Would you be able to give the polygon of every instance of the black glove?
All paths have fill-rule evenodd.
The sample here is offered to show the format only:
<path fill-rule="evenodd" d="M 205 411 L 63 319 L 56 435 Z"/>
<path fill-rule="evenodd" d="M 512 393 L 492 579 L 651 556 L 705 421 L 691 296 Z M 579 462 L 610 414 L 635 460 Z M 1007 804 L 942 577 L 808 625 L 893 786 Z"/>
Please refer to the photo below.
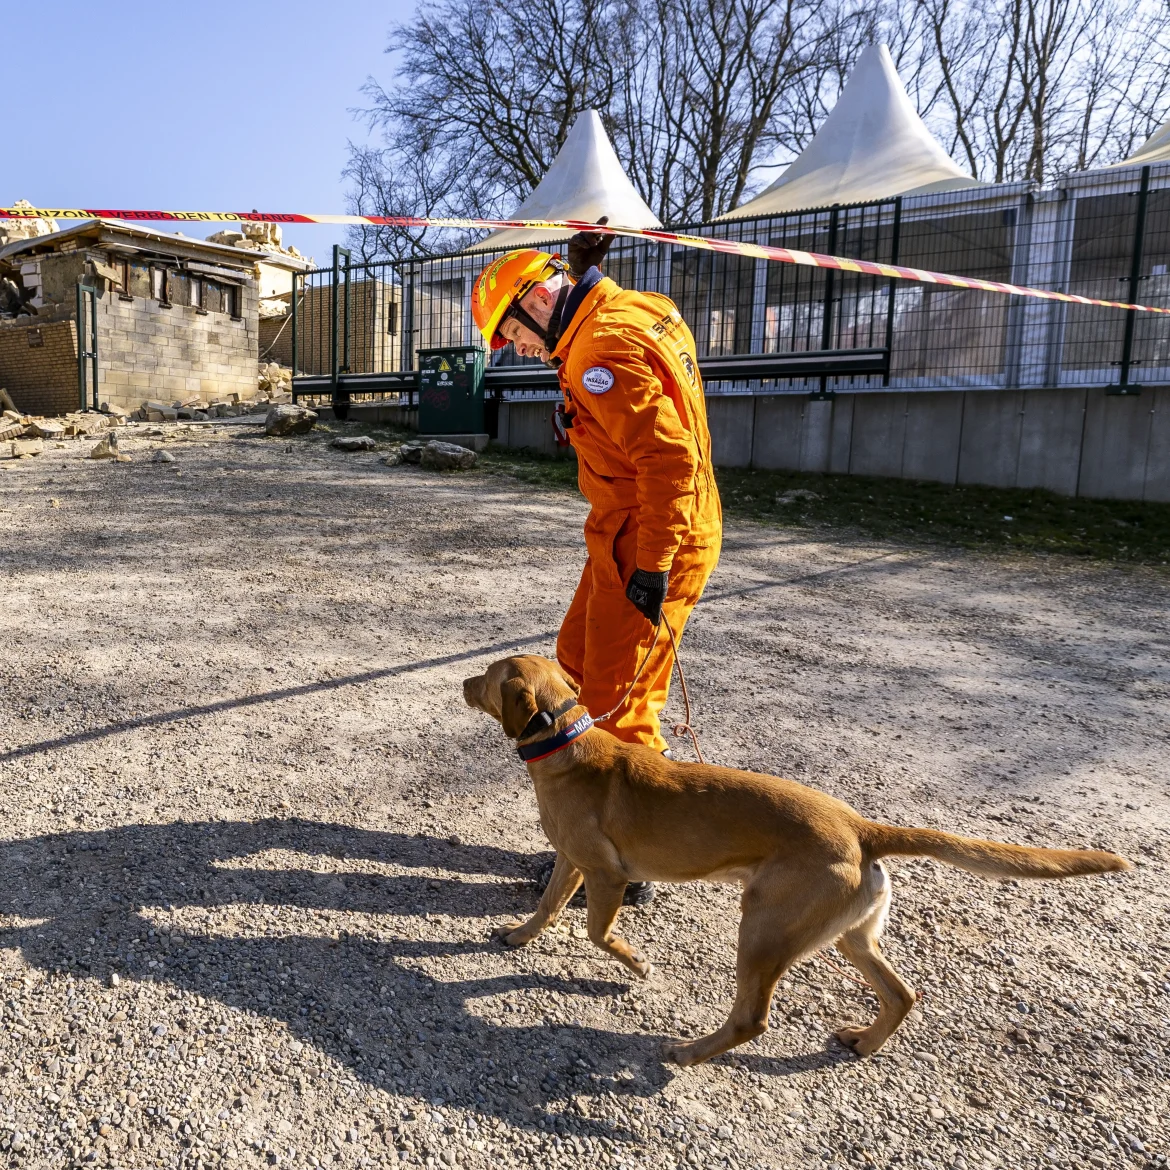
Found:
<path fill-rule="evenodd" d="M 669 572 L 648 572 L 637 568 L 631 577 L 626 590 L 626 597 L 652 624 L 658 625 L 662 617 L 662 607 L 667 594 L 669 582 Z"/>
<path fill-rule="evenodd" d="M 575 234 L 568 241 L 568 260 L 570 275 L 576 279 L 581 279 L 590 267 L 599 266 L 605 258 L 615 238 L 612 234 L 582 231 Z M 597 221 L 598 225 L 608 224 L 608 216 L 603 216 Z"/>

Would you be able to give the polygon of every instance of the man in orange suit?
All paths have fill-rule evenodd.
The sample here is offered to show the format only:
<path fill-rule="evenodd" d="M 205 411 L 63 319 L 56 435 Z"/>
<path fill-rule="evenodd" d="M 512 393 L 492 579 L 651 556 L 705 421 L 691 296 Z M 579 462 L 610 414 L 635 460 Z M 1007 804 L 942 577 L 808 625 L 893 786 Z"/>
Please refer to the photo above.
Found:
<path fill-rule="evenodd" d="M 511 252 L 484 268 L 472 291 L 472 313 L 478 327 L 492 349 L 511 342 L 520 356 L 536 356 L 556 366 L 565 402 L 556 416 L 578 456 L 580 489 L 592 506 L 584 531 L 588 559 L 558 636 L 557 657 L 564 671 L 581 685 L 580 702 L 592 713 L 604 713 L 620 702 L 655 638 L 656 626 L 664 618 L 678 639 L 718 559 L 722 536 L 721 506 L 711 464 L 710 439 L 694 340 L 674 303 L 662 295 L 623 290 L 599 269 L 613 235 L 581 232 L 569 242 L 569 265 L 548 253 L 530 249 Z M 631 694 L 604 725 L 618 738 L 667 751 L 657 718 L 667 699 L 672 666 L 669 638 L 662 636 Z"/>

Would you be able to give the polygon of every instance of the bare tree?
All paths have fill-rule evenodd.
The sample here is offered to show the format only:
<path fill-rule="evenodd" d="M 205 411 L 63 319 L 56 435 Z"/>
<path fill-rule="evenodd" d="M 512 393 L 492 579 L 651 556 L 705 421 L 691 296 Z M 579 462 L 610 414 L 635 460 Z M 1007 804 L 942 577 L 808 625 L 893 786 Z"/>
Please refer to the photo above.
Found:
<path fill-rule="evenodd" d="M 743 202 L 812 139 L 867 44 L 886 42 L 921 114 L 952 155 L 984 181 L 1038 180 L 1121 158 L 1168 113 L 1170 82 L 1170 0 L 528 0 L 522 5 L 480 0 L 426 0 L 412 21 L 394 29 L 389 48 L 398 68 L 393 85 L 366 82 L 367 119 L 382 135 L 381 146 L 351 147 L 349 170 L 353 209 L 387 214 L 502 216 L 512 211 L 541 179 L 581 112 L 597 108 L 627 173 L 649 205 L 664 222 L 707 220 Z M 359 234 L 364 254 L 399 255 L 448 249 L 473 237 L 461 234 L 376 229 Z"/>

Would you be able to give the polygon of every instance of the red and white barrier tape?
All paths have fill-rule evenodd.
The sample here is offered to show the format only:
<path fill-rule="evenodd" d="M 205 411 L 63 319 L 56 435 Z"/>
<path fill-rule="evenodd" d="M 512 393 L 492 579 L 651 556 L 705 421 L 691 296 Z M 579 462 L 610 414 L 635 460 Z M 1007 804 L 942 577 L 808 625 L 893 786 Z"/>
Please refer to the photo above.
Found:
<path fill-rule="evenodd" d="M 638 237 L 737 256 L 905 280 L 948 287 L 1157 314 L 1170 315 L 1170 309 L 1095 298 L 884 263 L 846 258 L 714 237 L 686 235 L 659 229 L 639 228 L 612 224 L 603 229 L 587 221 L 503 220 L 471 218 L 434 218 L 345 215 L 314 215 L 249 212 L 179 212 L 144 210 L 0 208 L 0 219 L 45 219 L 88 220 L 98 218 L 145 222 L 191 223 L 260 222 L 291 224 L 366 225 L 411 228 L 459 228 L 606 231 L 616 235 Z"/>

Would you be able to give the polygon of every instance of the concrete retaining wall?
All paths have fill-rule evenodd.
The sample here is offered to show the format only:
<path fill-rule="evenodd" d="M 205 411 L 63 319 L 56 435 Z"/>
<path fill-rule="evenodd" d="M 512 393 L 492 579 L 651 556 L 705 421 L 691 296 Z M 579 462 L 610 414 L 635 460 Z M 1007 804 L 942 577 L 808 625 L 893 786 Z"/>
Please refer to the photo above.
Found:
<path fill-rule="evenodd" d="M 707 401 L 714 461 L 719 466 L 878 476 L 948 483 L 1047 489 L 1059 494 L 1170 502 L 1170 389 L 1148 389 L 1138 396 L 1110 396 L 1100 389 L 1039 389 L 838 394 L 833 400 L 815 401 L 803 395 L 751 396 L 710 396 Z M 553 402 L 502 403 L 498 438 L 501 445 L 549 454 L 564 454 L 555 447 L 549 422 Z"/>

